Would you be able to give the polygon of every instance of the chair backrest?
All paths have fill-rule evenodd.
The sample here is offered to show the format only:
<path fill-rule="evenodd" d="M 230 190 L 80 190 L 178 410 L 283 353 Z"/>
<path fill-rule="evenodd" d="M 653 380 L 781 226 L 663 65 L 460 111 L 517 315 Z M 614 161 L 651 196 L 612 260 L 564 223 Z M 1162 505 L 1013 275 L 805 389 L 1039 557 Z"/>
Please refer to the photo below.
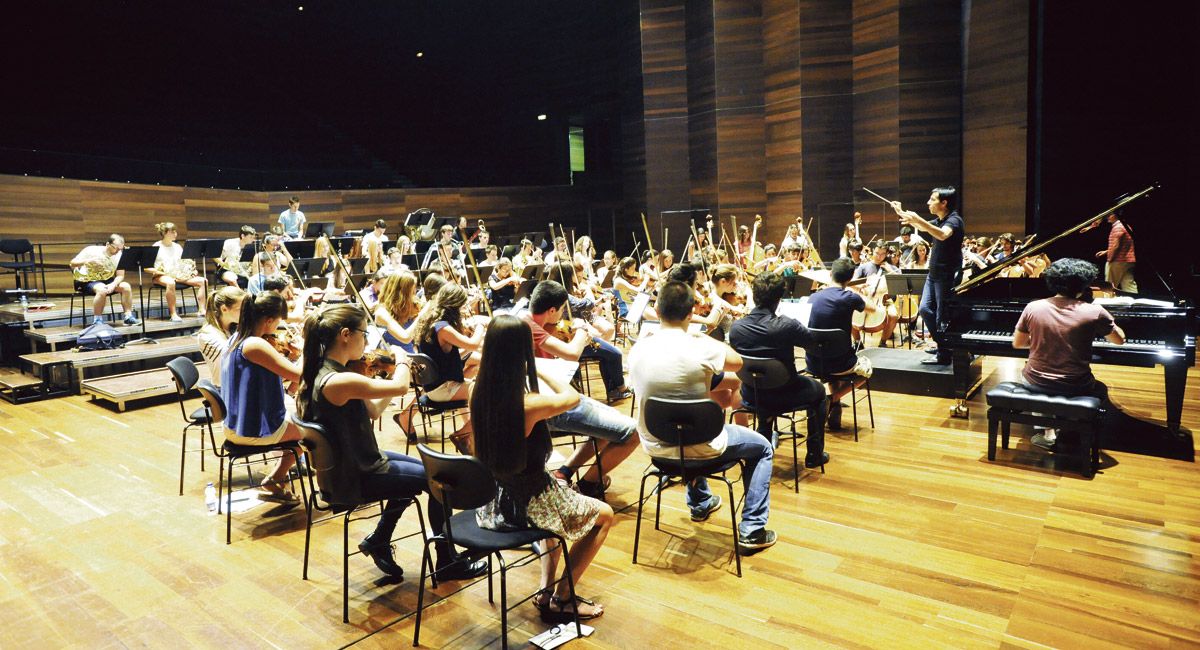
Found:
<path fill-rule="evenodd" d="M 649 397 L 645 404 L 644 418 L 647 428 L 651 435 L 667 444 L 680 447 L 708 442 L 717 437 L 724 428 L 724 411 L 718 404 L 710 399 L 677 400 L 654 397 Z"/>
<path fill-rule="evenodd" d="M 431 496 L 436 499 L 445 506 L 448 514 L 450 509 L 466 510 L 480 507 L 490 502 L 496 494 L 497 488 L 495 479 L 487 468 L 478 458 L 472 456 L 454 455 L 436 452 L 424 444 L 418 444 L 418 448 L 426 473 Z"/>
<path fill-rule="evenodd" d="M 809 364 L 809 371 L 818 376 L 822 376 L 829 372 L 824 366 L 824 361 L 841 358 L 854 352 L 849 332 L 845 330 L 835 329 L 818 329 L 808 328 L 813 342 L 811 347 L 805 349 L 809 353 L 810 361 L 817 361 Z M 836 369 L 832 372 L 837 372 L 845 369 Z"/>
<path fill-rule="evenodd" d="M 412 382 L 419 386 L 435 384 L 439 379 L 437 367 L 430 356 L 420 353 L 413 353 L 408 356 L 411 362 Z"/>
<path fill-rule="evenodd" d="M 339 459 L 338 449 L 332 442 L 323 426 L 313 422 L 304 421 L 289 413 L 289 420 L 302 432 L 301 444 L 307 452 L 308 465 L 316 475 L 316 485 L 320 488 L 322 499 L 331 504 L 349 504 L 349 495 L 339 493 L 337 470 Z"/>
<path fill-rule="evenodd" d="M 787 384 L 790 378 L 788 370 L 784 363 L 778 359 L 772 358 L 755 357 L 742 355 L 743 364 L 742 368 L 738 370 L 737 375 L 744 385 L 748 386 L 755 392 L 762 390 L 770 390 L 781 387 Z"/>
<path fill-rule="evenodd" d="M 168 361 L 166 365 L 170 372 L 175 382 L 179 395 L 184 395 L 195 387 L 199 379 L 199 372 L 192 360 L 184 356 L 180 356 Z"/>
<path fill-rule="evenodd" d="M 201 394 L 211 414 L 213 423 L 223 421 L 225 417 L 226 411 L 225 405 L 220 393 L 220 389 L 213 385 L 210 380 L 204 379 L 196 383 L 195 387 Z"/>
<path fill-rule="evenodd" d="M 32 243 L 27 239 L 2 239 L 0 242 L 0 253 L 19 256 L 31 254 L 34 249 Z"/>

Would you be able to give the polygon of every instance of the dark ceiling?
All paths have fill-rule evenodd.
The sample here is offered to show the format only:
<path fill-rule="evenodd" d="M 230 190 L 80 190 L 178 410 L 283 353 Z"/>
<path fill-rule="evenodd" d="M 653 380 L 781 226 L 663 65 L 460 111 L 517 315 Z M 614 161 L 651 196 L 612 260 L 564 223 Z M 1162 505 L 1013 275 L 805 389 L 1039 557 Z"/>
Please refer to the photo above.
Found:
<path fill-rule="evenodd" d="M 617 34 L 623 28 L 612 3 L 527 1 L 519 2 L 238 2 L 219 0 L 186 4 L 141 2 L 35 3 L 1 28 L 9 99 L 0 106 L 0 158 L 6 171 L 53 174 L 53 169 L 90 170 L 119 181 L 118 176 L 211 177 L 212 168 L 222 169 L 218 184 L 272 185 L 284 178 L 337 185 L 348 175 L 375 183 L 432 186 L 568 183 L 566 133 L 568 125 L 586 125 L 590 144 L 614 143 L 618 103 Z M 589 174 L 613 174 L 611 152 L 589 150 Z"/>

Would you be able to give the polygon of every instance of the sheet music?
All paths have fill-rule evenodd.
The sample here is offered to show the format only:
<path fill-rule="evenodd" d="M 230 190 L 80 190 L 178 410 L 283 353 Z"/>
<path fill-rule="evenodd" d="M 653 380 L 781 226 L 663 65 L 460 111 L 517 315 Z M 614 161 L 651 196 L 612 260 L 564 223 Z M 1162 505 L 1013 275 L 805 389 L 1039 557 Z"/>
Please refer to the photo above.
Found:
<path fill-rule="evenodd" d="M 805 296 L 796 301 L 781 301 L 777 308 L 777 314 L 781 316 L 786 316 L 795 319 L 807 327 L 812 307 L 807 296 Z"/>
<path fill-rule="evenodd" d="M 580 363 L 556 358 L 535 358 L 535 364 L 540 374 L 545 374 L 555 378 L 565 385 L 569 383 L 575 375 Z M 538 376 L 539 387 L 539 391 L 545 393 L 550 393 L 555 392 Z"/>
<path fill-rule="evenodd" d="M 641 319 L 646 308 L 649 304 L 652 297 L 650 293 L 638 293 L 632 304 L 628 309 L 628 322 L 636 328 Z"/>

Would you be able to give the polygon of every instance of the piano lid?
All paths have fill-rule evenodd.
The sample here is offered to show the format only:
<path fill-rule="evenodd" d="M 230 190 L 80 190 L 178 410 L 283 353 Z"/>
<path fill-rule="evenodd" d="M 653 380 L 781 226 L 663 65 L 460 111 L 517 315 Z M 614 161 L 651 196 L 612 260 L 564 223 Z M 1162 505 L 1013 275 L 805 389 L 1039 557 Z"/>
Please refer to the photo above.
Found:
<path fill-rule="evenodd" d="M 1090 224 L 1108 215 L 1145 196 L 1160 186 L 1156 183 L 1140 191 L 1123 198 L 1114 205 L 1102 211 L 1098 214 L 1056 235 L 1041 242 L 1022 249 L 1003 261 L 989 266 L 973 276 L 970 280 L 965 281 L 954 287 L 954 292 L 960 295 L 999 276 L 1001 271 L 1029 257 L 1039 254 L 1052 244 L 1065 237 L 1077 233 Z"/>

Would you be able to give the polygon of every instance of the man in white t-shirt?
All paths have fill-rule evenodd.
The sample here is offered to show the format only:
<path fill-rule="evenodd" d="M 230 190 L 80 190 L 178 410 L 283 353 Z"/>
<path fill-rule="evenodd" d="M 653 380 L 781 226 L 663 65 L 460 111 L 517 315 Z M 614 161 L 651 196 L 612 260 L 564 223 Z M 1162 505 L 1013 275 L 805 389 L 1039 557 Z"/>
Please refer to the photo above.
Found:
<path fill-rule="evenodd" d="M 685 283 L 671 280 L 660 289 L 656 308 L 661 320 L 661 328 L 652 335 L 641 338 L 630 352 L 630 382 L 639 401 L 637 425 L 643 448 L 653 457 L 678 458 L 678 449 L 654 437 L 647 429 L 644 417 L 646 400 L 651 397 L 674 399 L 704 399 L 719 384 L 725 372 L 736 372 L 742 365 L 741 357 L 726 345 L 708 337 L 689 333 L 687 327 L 695 301 L 691 288 Z M 739 459 L 744 461 L 745 503 L 742 511 L 738 542 L 739 552 L 749 554 L 773 545 L 777 534 L 765 528 L 769 512 L 769 488 L 772 469 L 773 448 L 768 440 L 747 428 L 734 424 L 727 424 L 719 435 L 711 441 L 685 447 L 685 457 L 701 459 Z M 695 479 L 687 488 L 687 501 L 693 521 L 703 521 L 721 505 L 721 500 L 709 490 L 706 479 Z"/>
<path fill-rule="evenodd" d="M 70 263 L 75 279 L 74 285 L 76 291 L 85 295 L 94 294 L 93 307 L 93 322 L 102 322 L 105 299 L 111 294 L 116 293 L 120 295 L 125 316 L 124 323 L 128 325 L 135 325 L 140 323 L 132 307 L 132 298 L 131 285 L 124 281 L 125 270 L 117 268 L 122 255 L 125 242 L 121 235 L 115 233 L 110 235 L 106 244 L 85 247 Z"/>
<path fill-rule="evenodd" d="M 283 226 L 285 236 L 291 239 L 297 239 L 302 236 L 306 220 L 304 213 L 299 209 L 300 205 L 300 199 L 296 196 L 292 196 L 289 200 L 289 207 L 280 213 L 278 219 L 278 223 Z"/>
<path fill-rule="evenodd" d="M 385 261 L 384 244 L 389 241 L 386 234 L 387 224 L 385 220 L 379 219 L 374 224 L 373 230 L 363 235 L 361 241 L 361 248 L 363 255 L 368 259 L 364 269 L 368 273 L 373 273 L 383 266 Z"/>

